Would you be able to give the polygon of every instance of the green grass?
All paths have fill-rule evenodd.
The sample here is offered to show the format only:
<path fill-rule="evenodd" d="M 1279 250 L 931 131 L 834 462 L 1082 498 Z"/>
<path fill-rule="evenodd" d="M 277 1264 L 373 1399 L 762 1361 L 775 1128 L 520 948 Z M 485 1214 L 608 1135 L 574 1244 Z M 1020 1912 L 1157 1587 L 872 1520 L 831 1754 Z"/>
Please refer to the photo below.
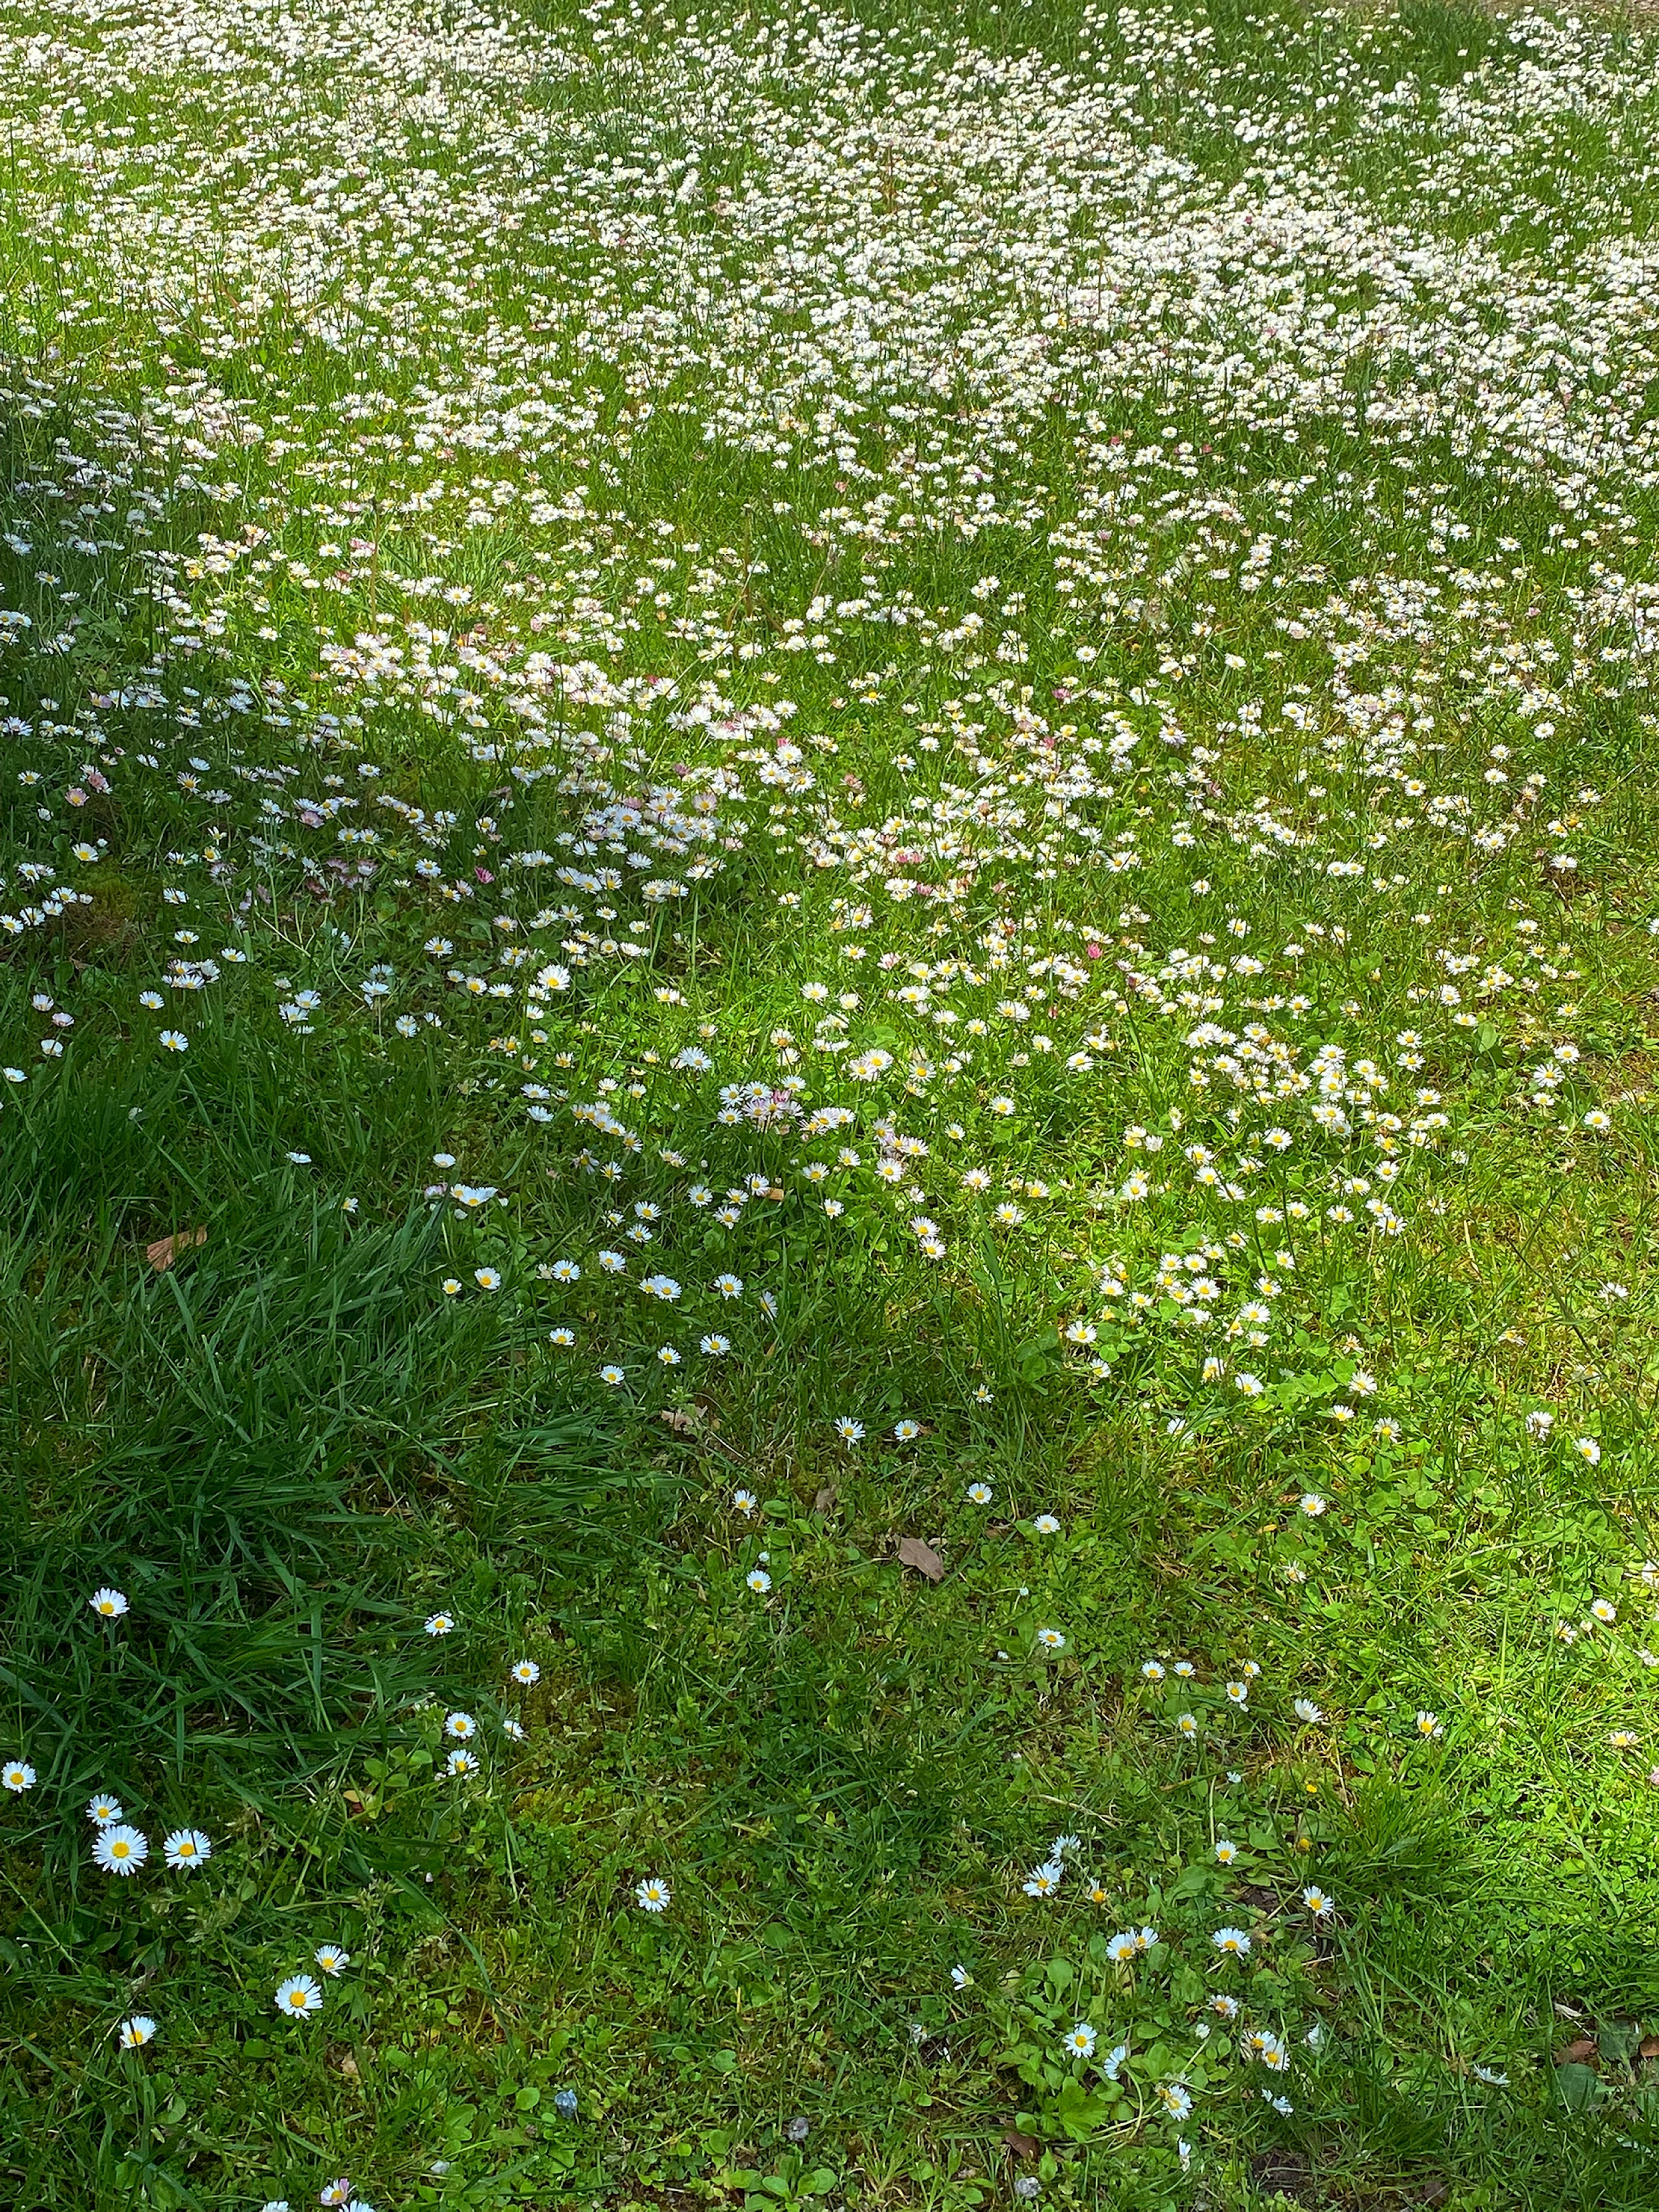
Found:
<path fill-rule="evenodd" d="M 1 1754 L 34 1771 L 0 1802 L 0 2199 L 22 2206 L 297 2208 L 349 2174 L 360 2204 L 959 2212 L 1015 2198 L 1090 2207 L 1646 2206 L 1659 2137 L 1659 1815 L 1653 1713 L 1656 1176 L 1651 319 L 1626 248 L 1649 228 L 1656 48 L 1644 32 L 1439 8 L 652 9 L 46 16 L 0 7 L 0 930 Z M 112 1791 L 150 1846 L 129 1882 L 99 1869 L 85 1805 Z M 326 1940 L 352 1954 L 307 2022 L 272 2004 Z M 163 1835 L 204 1831 L 207 1865 L 169 1872 Z"/>

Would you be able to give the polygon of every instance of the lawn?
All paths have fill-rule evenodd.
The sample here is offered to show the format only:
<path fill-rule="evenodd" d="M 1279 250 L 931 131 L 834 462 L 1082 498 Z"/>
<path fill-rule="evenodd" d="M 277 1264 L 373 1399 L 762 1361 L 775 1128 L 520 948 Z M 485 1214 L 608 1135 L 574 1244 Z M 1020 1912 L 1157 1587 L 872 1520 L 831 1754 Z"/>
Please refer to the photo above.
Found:
<path fill-rule="evenodd" d="M 21 2209 L 507 2207 L 618 2212 L 1650 2206 L 1659 2192 L 1658 1349 L 1659 37 L 1610 18 L 1176 0 L 1167 5 L 433 0 L 0 0 L 0 2199 Z"/>

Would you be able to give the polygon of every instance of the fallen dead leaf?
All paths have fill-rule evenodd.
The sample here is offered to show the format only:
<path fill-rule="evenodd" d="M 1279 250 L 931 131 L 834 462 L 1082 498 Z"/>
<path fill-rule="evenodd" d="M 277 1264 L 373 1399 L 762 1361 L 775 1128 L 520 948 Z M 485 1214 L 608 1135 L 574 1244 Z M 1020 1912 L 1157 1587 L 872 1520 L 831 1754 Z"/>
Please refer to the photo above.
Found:
<path fill-rule="evenodd" d="M 152 1268 L 158 1273 L 167 1270 L 180 1255 L 205 1243 L 208 1232 L 204 1226 L 179 1231 L 151 1243 L 146 1246 L 146 1256 Z"/>
<path fill-rule="evenodd" d="M 1638 2047 L 1638 2056 L 1645 2060 L 1659 2056 L 1659 2035 L 1650 2034 L 1643 2038 Z"/>
<path fill-rule="evenodd" d="M 832 1482 L 820 1488 L 816 1494 L 814 1503 L 814 1512 L 824 1516 L 833 1510 L 838 1499 L 838 1490 L 836 1485 Z"/>
<path fill-rule="evenodd" d="M 1554 2063 L 1559 2066 L 1571 2064 L 1593 2064 L 1599 2057 L 1599 2048 L 1595 2038 L 1582 2037 L 1553 2053 Z"/>
<path fill-rule="evenodd" d="M 1015 2159 L 1028 2160 L 1036 2157 L 1040 2146 L 1036 2139 L 1012 2124 L 1006 2126 L 1002 2133 L 1002 2142 Z"/>
<path fill-rule="evenodd" d="M 1294 2150 L 1281 2147 L 1256 2154 L 1249 2160 L 1250 2176 L 1259 2190 L 1276 2198 L 1300 2204 L 1307 2201 L 1304 2193 L 1310 2177 L 1308 2160 Z"/>
<path fill-rule="evenodd" d="M 672 1408 L 659 1410 L 658 1419 L 677 1434 L 696 1433 L 701 1425 L 697 1413 Z"/>
<path fill-rule="evenodd" d="M 908 1535 L 899 1540 L 896 1556 L 902 1565 L 915 1568 L 932 1583 L 937 1583 L 943 1578 L 945 1565 L 939 1553 L 923 1540 Z"/>

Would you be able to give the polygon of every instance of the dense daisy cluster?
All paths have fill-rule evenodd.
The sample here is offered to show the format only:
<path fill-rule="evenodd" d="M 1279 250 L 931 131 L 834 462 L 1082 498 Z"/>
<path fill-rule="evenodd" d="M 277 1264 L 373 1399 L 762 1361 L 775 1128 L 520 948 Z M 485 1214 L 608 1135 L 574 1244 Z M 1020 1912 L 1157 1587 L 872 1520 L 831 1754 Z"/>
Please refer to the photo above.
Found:
<path fill-rule="evenodd" d="M 1627 560 L 1648 475 L 1636 263 L 1571 252 L 1577 290 L 1543 318 L 1510 252 L 1391 222 L 1343 188 L 1334 145 L 1407 143 L 1437 176 L 1516 94 L 1549 112 L 1585 64 L 1536 22 L 1428 115 L 1366 79 L 1366 34 L 1351 35 L 1330 171 L 1310 197 L 1298 138 L 1239 120 L 1243 181 L 1145 157 L 1142 100 L 1205 82 L 1205 56 L 1164 15 L 1124 18 L 1070 70 L 975 62 L 924 29 L 894 43 L 833 15 L 656 44 L 647 15 L 598 8 L 572 45 L 509 17 L 185 11 L 137 27 L 90 8 L 81 40 L 19 40 L 40 111 L 16 122 L 42 210 L 69 164 L 96 182 L 57 343 L 98 361 L 111 397 L 19 491 L 65 555 L 141 573 L 162 650 L 119 690 L 15 720 L 43 849 L 13 864 L 20 933 L 89 901 L 116 823 L 179 794 L 201 830 L 162 863 L 163 943 L 131 1027 L 178 1056 L 200 1027 L 272 1007 L 292 1036 L 442 1054 L 460 1090 L 542 1130 L 567 1203 L 555 1240 L 512 1191 L 459 1182 L 439 1194 L 473 1225 L 443 1292 L 536 1302 L 585 1376 L 635 1389 L 765 1340 L 778 1295 L 741 1256 L 768 1216 L 830 1257 L 891 1209 L 892 1248 L 934 1269 L 1102 1210 L 1116 1249 L 1071 1255 L 1067 1341 L 1097 1379 L 1140 1331 L 1172 1330 L 1203 1402 L 1263 1395 L 1261 1353 L 1349 1262 L 1343 1241 L 1406 1237 L 1440 1196 L 1492 1036 L 1514 1040 L 1516 1112 L 1601 1136 L 1620 1103 L 1577 1033 L 1571 960 L 1547 896 L 1510 900 L 1472 945 L 1410 907 L 1435 871 L 1577 871 L 1602 800 L 1558 770 L 1560 720 L 1645 697 L 1653 634 Z M 795 496 L 745 504 L 743 544 L 694 541 L 629 491 L 659 443 L 769 471 Z M 652 84 L 629 162 L 511 103 L 514 86 L 625 72 Z M 799 995 L 799 1017 L 763 1028 L 718 973 L 720 927 L 757 894 L 779 904 L 773 972 Z M 110 102 L 151 101 L 212 24 L 212 159 L 198 160 L 198 110 L 133 131 L 97 119 Z M 1525 550 L 1587 581 L 1518 609 L 1519 540 L 1490 519 L 1547 501 L 1560 514 Z M 431 725 L 483 802 L 418 804 L 404 733 Z M 274 329 L 337 359 L 338 398 L 301 403 L 268 363 Z M 9 617 L 18 652 L 62 653 L 86 597 L 52 578 L 52 612 Z M 930 607 L 896 581 L 929 541 L 954 545 L 961 603 Z M 439 191 L 407 163 L 410 103 L 466 154 Z M 973 550 L 1040 522 L 1052 560 L 1012 588 Z M 353 59 L 342 114 L 297 120 L 290 75 Z M 76 1012 L 37 995 L 39 1079 L 75 1048 Z M 801 545 L 820 547 L 844 587 L 792 604 L 782 575 Z M 652 138 L 746 148 L 741 192 Z M 371 890 L 397 920 L 366 939 L 328 916 Z M 1350 969 L 1388 925 L 1387 988 L 1355 998 Z M 184 555 L 165 543 L 185 502 L 223 516 Z M 1127 625 L 1142 646 L 1134 682 L 1102 663 L 1102 641 Z M 708 256 L 728 264 L 718 344 L 706 331 Z M 1370 471 L 1334 465 L 1359 407 Z M 1455 481 L 1427 483 L 1414 458 L 1439 438 Z M 290 898 L 308 915 L 295 952 L 270 930 Z M 1266 744 L 1301 764 L 1275 789 L 1256 764 Z M 1036 459 L 1061 394 L 1066 447 Z M 26 415 L 52 403 L 46 378 L 13 396 Z M 1062 1174 L 1032 1175 L 1063 1127 Z M 1398 464 L 1397 514 L 1370 487 Z M 189 277 L 212 253 L 214 302 Z"/>
<path fill-rule="evenodd" d="M 9 961 L 0 1130 L 95 1068 L 132 1063 L 173 1085 L 256 1034 L 279 1069 L 267 1160 L 346 1218 L 430 1221 L 429 1304 L 501 1340 L 544 1402 L 710 1436 L 828 1337 L 844 1377 L 793 1414 L 804 1467 L 894 1464 L 936 1473 L 945 1561 L 1052 1548 L 990 1628 L 995 1667 L 1087 1668 L 1107 1642 L 1060 1518 L 1024 1511 L 1019 1470 L 996 1466 L 1006 1401 L 1129 1423 L 1153 1449 L 1272 1454 L 1263 1542 L 1285 1606 L 1317 1595 L 1356 1517 L 1351 1470 L 1401 1468 L 1437 1415 L 1412 1345 L 1421 1282 L 1462 1267 L 1465 1221 L 1518 1162 L 1582 1191 L 1620 1158 L 1649 1102 L 1643 1062 L 1598 994 L 1607 929 L 1649 956 L 1626 786 L 1656 726 L 1654 173 L 1634 118 L 1659 92 L 1651 42 L 1522 13 L 1449 76 L 1400 76 L 1387 21 L 1286 11 L 1226 40 L 1190 9 L 1079 7 L 1060 47 L 826 7 L 689 16 L 631 0 L 529 15 L 472 0 L 161 0 L 151 9 L 3 0 L 0 55 L 15 227 L 55 272 L 25 296 L 0 404 L 14 447 L 0 561 L 0 719 L 12 805 L 0 879 Z M 1272 1905 L 1185 1931 L 1178 1998 L 1202 2051 L 1156 2069 L 1154 2125 L 1186 2124 L 1231 2052 L 1285 2117 L 1291 2030 L 1230 1990 L 1280 1917 L 1316 1948 L 1338 1908 L 1303 1879 Z M 1531 1464 L 1627 1467 L 1641 1432 L 1584 1330 L 1638 1317 L 1612 1213 L 1568 1257 L 1580 1351 L 1522 1376 Z M 431 1085 L 449 1119 L 358 1194 L 306 1122 L 307 1084 L 343 1064 Z M 1256 1662 L 1155 1657 L 1122 1702 L 1177 1757 L 1209 1759 L 1255 1718 Z M 1061 2062 L 1113 2106 L 1136 2066 L 1100 2012 L 1009 2033 L 1035 2087 Z M 900 1352 L 927 1323 L 948 1344 L 932 1403 L 883 1410 L 854 1335 Z M 743 1487 L 732 1601 L 782 1614 L 790 1568 Z M 1066 1837 L 1012 1886 L 1026 1899 L 1120 1903 Z M 1177 1952 L 1151 1923 L 1100 1940 L 1101 2004 Z M 152 1844 L 112 1797 L 89 1805 L 96 1867 L 139 1875 Z M 349 1956 L 327 1943 L 276 1990 L 284 2019 L 314 2015 Z M 478 1717 L 443 1707 L 441 1774 L 490 1787 Z M 1417 1680 L 1392 1698 L 1401 1745 L 1443 1738 Z M 1622 1654 L 1606 1596 L 1553 1637 Z M 652 1922 L 673 1910 L 673 1869 L 623 1884 Z M 206 1863 L 209 1835 L 187 1826 L 161 1843 L 170 1872 Z M 1494 1303 L 1480 1357 L 1528 1338 Z M 40 1784 L 25 1745 L 0 1779 L 21 1800 Z M 129 1600 L 111 1586 L 89 1601 L 112 1633 Z"/>

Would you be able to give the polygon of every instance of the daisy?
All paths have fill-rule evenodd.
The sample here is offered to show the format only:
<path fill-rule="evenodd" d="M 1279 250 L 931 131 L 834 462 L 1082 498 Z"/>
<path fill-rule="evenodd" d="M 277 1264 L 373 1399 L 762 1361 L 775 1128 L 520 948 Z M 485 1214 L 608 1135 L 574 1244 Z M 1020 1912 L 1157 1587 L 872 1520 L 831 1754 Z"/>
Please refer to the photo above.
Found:
<path fill-rule="evenodd" d="M 1036 1516 L 1032 1524 L 1036 1532 L 1043 1534 L 1052 1534 L 1059 1532 L 1061 1525 L 1059 1520 L 1052 1514 L 1045 1513 Z"/>
<path fill-rule="evenodd" d="M 279 2013 L 291 2019 L 302 2020 L 321 2010 L 323 2002 L 322 1990 L 315 1980 L 308 1975 L 298 1974 L 287 1978 L 279 1984 L 274 2001 Z"/>
<path fill-rule="evenodd" d="M 119 2030 L 119 2043 L 122 2049 L 134 2050 L 142 2048 L 154 2039 L 157 2032 L 157 2022 L 150 2016 L 139 2014 L 129 2017 L 121 2023 Z"/>
<path fill-rule="evenodd" d="M 1043 1627 L 1036 1631 L 1036 1643 L 1045 1650 L 1058 1651 L 1065 1648 L 1066 1641 L 1065 1635 L 1057 1630 L 1050 1627 Z"/>
<path fill-rule="evenodd" d="M 557 1346 L 563 1348 L 574 1347 L 576 1340 L 574 1332 L 567 1328 L 557 1328 L 550 1332 L 550 1342 Z"/>
<path fill-rule="evenodd" d="M 599 1369 L 599 1379 L 611 1388 L 618 1386 L 625 1380 L 625 1372 L 622 1368 L 611 1363 Z"/>
<path fill-rule="evenodd" d="M 1443 1735 L 1443 1725 L 1434 1712 L 1427 1711 L 1421 1711 L 1417 1714 L 1415 1723 L 1418 1734 L 1425 1740 L 1441 1738 Z"/>
<path fill-rule="evenodd" d="M 91 1608 L 103 1619 L 117 1619 L 129 1612 L 129 1601 L 122 1591 L 105 1585 L 94 1590 L 88 1601 Z"/>
<path fill-rule="evenodd" d="M 538 1664 L 532 1659 L 526 1658 L 515 1662 L 509 1670 L 512 1680 L 525 1686 L 532 1686 L 540 1680 L 541 1671 Z"/>
<path fill-rule="evenodd" d="M 1078 2022 L 1062 2039 L 1062 2047 L 1067 2056 L 1085 2060 L 1092 2057 L 1097 2043 L 1097 2031 L 1089 2022 Z"/>
<path fill-rule="evenodd" d="M 18 1759 L 6 1763 L 0 1770 L 0 1785 L 12 1794 L 21 1794 L 34 1786 L 37 1778 L 35 1769 L 25 1760 Z"/>
<path fill-rule="evenodd" d="M 863 1440 L 866 1432 L 863 1424 L 848 1417 L 843 1416 L 837 1419 L 835 1425 L 837 1436 L 842 1442 L 849 1447 L 855 1445 Z"/>
<path fill-rule="evenodd" d="M 1236 1862 L 1239 1855 L 1239 1846 L 1225 1838 L 1218 1840 L 1214 1847 L 1214 1856 L 1217 1863 L 1224 1867 L 1230 1867 Z"/>
<path fill-rule="evenodd" d="M 94 1841 L 94 1855 L 96 1863 L 105 1871 L 124 1876 L 131 1875 L 140 1869 L 149 1853 L 147 1838 L 134 1826 L 117 1822 L 100 1827 Z"/>
<path fill-rule="evenodd" d="M 350 1954 L 338 1945 L 326 1942 L 318 1947 L 313 1954 L 315 1962 L 324 1973 L 332 1978 L 337 1978 L 350 1962 Z"/>
<path fill-rule="evenodd" d="M 654 1876 L 644 1879 L 636 1885 L 635 1893 L 636 1903 L 642 1911 L 658 1915 L 665 1911 L 672 1902 L 672 1892 L 668 1884 L 662 1878 Z"/>
<path fill-rule="evenodd" d="M 763 1569 L 755 1568 L 745 1577 L 747 1587 L 755 1593 L 763 1595 L 769 1591 L 772 1586 L 771 1577 Z"/>
<path fill-rule="evenodd" d="M 119 1821 L 124 1818 L 123 1809 L 118 1800 L 107 1793 L 99 1793 L 89 1801 L 86 1808 L 88 1817 L 100 1827 Z"/>
<path fill-rule="evenodd" d="M 1181 2083 L 1164 2083 L 1158 2086 L 1157 2094 L 1169 2113 L 1179 2121 L 1189 2116 L 1193 2108 L 1193 2100 L 1189 2091 Z"/>
<path fill-rule="evenodd" d="M 210 1838 L 202 1832 L 189 1828 L 181 1828 L 170 1832 L 163 1840 L 164 1858 L 168 1868 L 174 1870 L 190 1870 L 205 1863 L 211 1856 L 212 1847 Z"/>
<path fill-rule="evenodd" d="M 994 1493 L 990 1486 L 981 1481 L 975 1481 L 968 1487 L 965 1495 L 969 1501 L 981 1506 L 988 1505 L 992 1502 Z"/>
<path fill-rule="evenodd" d="M 463 1742 L 469 1741 L 477 1734 L 477 1724 L 473 1716 L 461 1710 L 455 1710 L 447 1714 L 444 1724 L 444 1733 L 452 1738 Z"/>
<path fill-rule="evenodd" d="M 1334 1900 L 1316 1887 L 1309 1887 L 1302 1892 L 1302 1900 L 1306 1909 L 1316 1917 L 1324 1917 L 1334 1913 Z"/>
<path fill-rule="evenodd" d="M 1305 1698 L 1298 1698 L 1294 1701 L 1293 1710 L 1297 1718 L 1305 1723 L 1313 1724 L 1320 1723 L 1323 1719 L 1322 1709 L 1314 1701 Z"/>
<path fill-rule="evenodd" d="M 453 1632 L 455 1624 L 453 1617 L 444 1612 L 438 1612 L 427 1618 L 424 1624 L 424 1632 L 429 1637 L 436 1638 L 446 1636 Z"/>
<path fill-rule="evenodd" d="M 1025 1895 L 1039 1898 L 1048 1898 L 1054 1894 L 1063 1877 L 1063 1869 L 1059 1863 L 1050 1861 L 1034 1868 L 1023 1886 Z"/>
<path fill-rule="evenodd" d="M 1224 1927 L 1214 1931 L 1212 1937 L 1212 1945 L 1224 1955 L 1241 1959 L 1248 1954 L 1251 1948 L 1251 1940 L 1248 1934 L 1232 1927 Z"/>
<path fill-rule="evenodd" d="M 452 1778 L 467 1778 L 481 1771 L 479 1761 L 472 1753 L 458 1747 L 449 1753 L 446 1766 L 446 1775 Z"/>
<path fill-rule="evenodd" d="M 480 1267 L 475 1271 L 474 1280 L 483 1291 L 492 1291 L 499 1288 L 502 1279 L 496 1270 L 488 1267 Z"/>
<path fill-rule="evenodd" d="M 902 1419 L 895 1425 L 894 1433 L 896 1439 L 902 1443 L 913 1441 L 921 1433 L 920 1424 L 911 1419 Z"/>

